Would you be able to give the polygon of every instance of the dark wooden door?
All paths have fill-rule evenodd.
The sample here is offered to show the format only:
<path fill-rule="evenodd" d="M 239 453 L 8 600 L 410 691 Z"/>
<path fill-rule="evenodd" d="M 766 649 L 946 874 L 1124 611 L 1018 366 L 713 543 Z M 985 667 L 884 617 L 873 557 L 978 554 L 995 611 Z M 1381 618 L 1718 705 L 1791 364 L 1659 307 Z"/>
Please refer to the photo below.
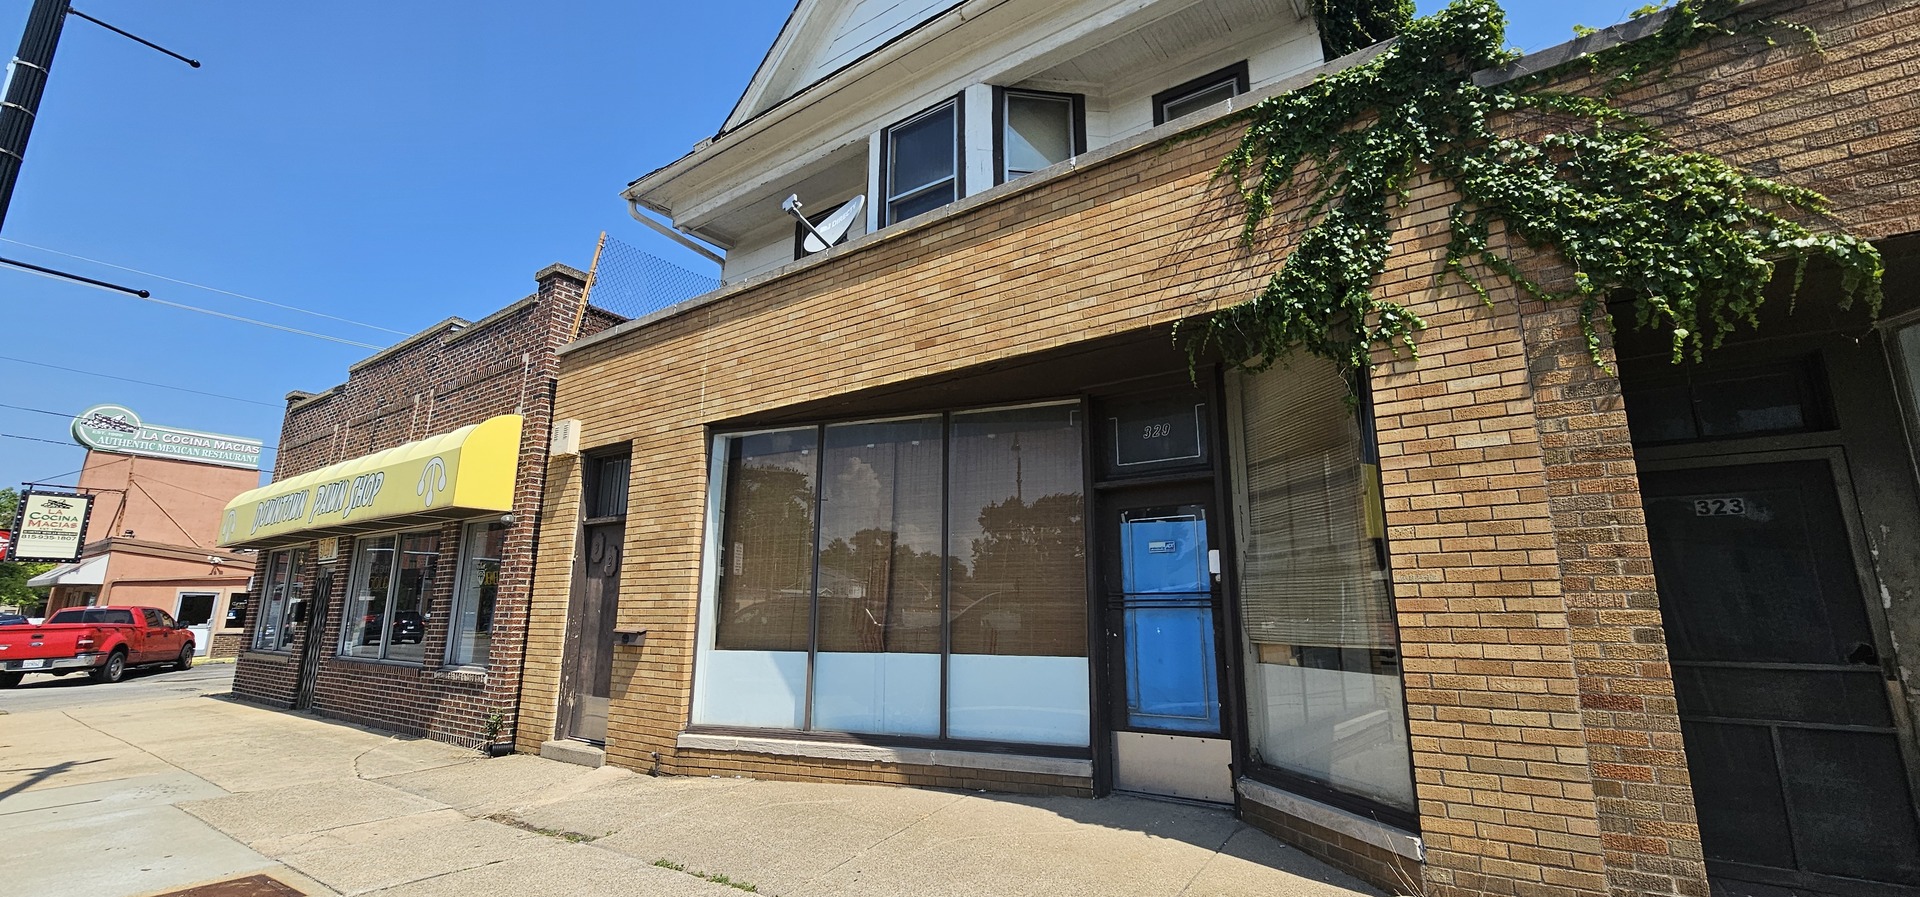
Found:
<path fill-rule="evenodd" d="M 1831 469 L 1826 461 L 1812 460 L 1642 473 L 1648 528 L 1674 674 L 1683 735 L 1706 856 L 1722 891 L 1741 893 L 1737 882 L 1756 882 L 1806 893 L 1889 894 L 1920 886 L 1920 829 L 1903 753 L 1905 735 L 1892 711 L 1888 673 L 1869 615 Z"/>
<path fill-rule="evenodd" d="M 566 736 L 596 743 L 605 743 L 612 681 L 612 641 L 618 606 L 618 587 L 624 539 L 624 522 L 587 525 L 583 533 L 583 570 L 577 579 L 567 631 L 568 672 L 563 697 L 567 717 Z"/>

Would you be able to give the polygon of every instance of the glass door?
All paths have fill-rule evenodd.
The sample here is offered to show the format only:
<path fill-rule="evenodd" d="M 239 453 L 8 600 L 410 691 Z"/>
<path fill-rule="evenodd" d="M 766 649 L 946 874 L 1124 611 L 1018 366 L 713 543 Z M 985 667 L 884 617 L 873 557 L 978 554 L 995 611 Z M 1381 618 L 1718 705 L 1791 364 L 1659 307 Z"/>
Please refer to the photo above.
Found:
<path fill-rule="evenodd" d="M 1231 745 L 1223 735 L 1217 619 L 1219 561 L 1210 510 L 1211 480 L 1188 485 L 1133 488 L 1107 494 L 1102 523 L 1102 585 L 1108 653 L 1109 726 L 1113 733 L 1116 789 L 1218 803 L 1232 800 Z"/>

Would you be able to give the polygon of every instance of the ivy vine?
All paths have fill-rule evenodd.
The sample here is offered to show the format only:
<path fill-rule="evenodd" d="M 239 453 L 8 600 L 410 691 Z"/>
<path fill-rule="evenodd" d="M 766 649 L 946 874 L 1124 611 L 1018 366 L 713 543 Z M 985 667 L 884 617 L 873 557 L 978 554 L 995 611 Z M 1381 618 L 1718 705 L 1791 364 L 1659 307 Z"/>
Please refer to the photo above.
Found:
<path fill-rule="evenodd" d="M 1369 46 L 1403 32 L 1414 17 L 1415 9 L 1413 0 L 1313 0 L 1313 13 L 1320 36 L 1325 59 L 1332 60 Z"/>
<path fill-rule="evenodd" d="M 1679 0 L 1656 33 L 1576 61 L 1608 79 L 1596 96 L 1553 90 L 1547 86 L 1564 68 L 1490 87 L 1475 86 L 1471 74 L 1513 61 L 1504 47 L 1505 13 L 1496 0 L 1456 0 L 1444 10 L 1407 24 L 1398 41 L 1370 61 L 1323 77 L 1302 89 L 1264 101 L 1215 126 L 1246 123 L 1244 137 L 1217 168 L 1245 204 L 1241 240 L 1252 246 L 1262 237 L 1279 203 L 1304 186 L 1304 230 L 1278 270 L 1255 297 L 1214 314 L 1182 322 L 1176 334 L 1193 359 L 1213 351 L 1249 370 L 1265 369 L 1298 349 L 1330 359 L 1353 381 L 1370 369 L 1377 346 L 1418 357 L 1415 336 L 1426 324 L 1408 308 L 1374 294 L 1393 248 L 1393 210 L 1420 173 L 1455 190 L 1441 277 L 1457 277 L 1490 302 L 1485 278 L 1495 274 L 1541 300 L 1578 302 L 1589 352 L 1602 363 L 1600 330 L 1610 326 L 1608 299 L 1631 298 L 1637 325 L 1669 332 L 1674 360 L 1698 359 L 1743 324 L 1756 327 L 1758 311 L 1779 264 L 1789 266 L 1796 295 L 1809 261 L 1825 259 L 1840 271 L 1842 309 L 1858 300 L 1879 313 L 1883 264 L 1873 245 L 1847 234 L 1814 230 L 1800 222 L 1826 212 L 1825 198 L 1812 191 L 1754 176 L 1713 155 L 1682 151 L 1610 101 L 1618 88 L 1667 67 L 1680 53 L 1712 36 L 1733 33 L 1726 19 L 1741 0 Z M 1496 226 L 1528 247 L 1555 252 L 1573 269 L 1572 286 L 1557 291 L 1528 279 L 1494 237 Z"/>

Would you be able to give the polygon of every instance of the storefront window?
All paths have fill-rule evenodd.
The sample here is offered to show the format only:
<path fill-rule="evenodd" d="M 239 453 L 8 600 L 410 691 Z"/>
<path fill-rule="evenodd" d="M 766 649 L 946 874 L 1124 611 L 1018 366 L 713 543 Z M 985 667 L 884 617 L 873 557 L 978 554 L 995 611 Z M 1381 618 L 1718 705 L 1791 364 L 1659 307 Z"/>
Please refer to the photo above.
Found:
<path fill-rule="evenodd" d="M 282 550 L 271 553 L 268 559 L 266 580 L 261 591 L 262 605 L 259 625 L 255 633 L 254 646 L 255 650 L 272 651 L 284 650 L 290 641 L 290 628 L 287 624 L 286 611 L 290 586 L 290 564 L 291 552 Z"/>
<path fill-rule="evenodd" d="M 1039 407 L 831 425 L 723 438 L 717 460 L 722 487 L 714 560 L 716 589 L 706 651 L 696 666 L 695 723 L 1085 746 L 1088 734 L 1082 437 L 1077 403 Z M 943 653 L 949 663 L 948 694 L 941 694 Z M 951 718 L 945 732 L 941 725 L 943 701 Z"/>
<path fill-rule="evenodd" d="M 229 593 L 226 613 L 222 627 L 228 629 L 240 629 L 244 628 L 248 615 L 250 604 L 250 597 L 247 593 L 239 592 Z"/>
<path fill-rule="evenodd" d="M 818 655 L 814 664 L 814 727 L 842 732 L 938 735 L 942 597 L 941 554 L 942 425 L 938 416 L 896 421 L 830 426 L 826 428 L 818 561 Z"/>
<path fill-rule="evenodd" d="M 951 737 L 1075 745 L 1087 744 L 1089 721 L 1083 435 L 1078 404 L 953 414 L 950 474 L 949 550 L 952 560 L 950 613 L 949 730 Z"/>
<path fill-rule="evenodd" d="M 1395 808 L 1411 810 L 1414 806 L 1397 640 L 1384 565 L 1384 514 L 1378 489 L 1377 463 L 1348 400 L 1348 386 L 1330 367 L 1298 364 L 1236 379 L 1238 398 L 1237 483 L 1241 610 L 1244 628 L 1251 743 L 1256 764 Z"/>
<path fill-rule="evenodd" d="M 728 493 L 723 511 L 725 524 L 719 555 L 719 604 L 717 643 L 721 649 L 773 651 L 807 651 L 810 639 L 817 431 L 810 429 L 751 435 L 729 440 Z"/>
<path fill-rule="evenodd" d="M 450 664 L 484 666 L 489 661 L 492 625 L 508 526 L 495 520 L 471 523 L 466 527 L 462 546 L 463 558 L 460 570 L 460 585 L 452 618 L 448 659 Z"/>
<path fill-rule="evenodd" d="M 355 563 L 348 598 L 343 655 L 421 663 L 427 622 L 431 613 L 430 601 L 439 557 L 439 537 L 437 530 L 358 539 L 355 545 Z"/>

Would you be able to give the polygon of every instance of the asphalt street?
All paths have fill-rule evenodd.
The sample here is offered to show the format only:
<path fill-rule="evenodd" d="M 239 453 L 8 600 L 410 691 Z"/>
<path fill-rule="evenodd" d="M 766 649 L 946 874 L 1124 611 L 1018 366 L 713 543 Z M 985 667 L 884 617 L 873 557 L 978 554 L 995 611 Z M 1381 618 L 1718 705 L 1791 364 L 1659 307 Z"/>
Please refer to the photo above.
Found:
<path fill-rule="evenodd" d="M 11 713 L 58 709 L 68 710 L 119 703 L 226 693 L 230 688 L 235 668 L 233 663 L 211 663 L 178 673 L 160 668 L 130 670 L 119 684 L 94 684 L 84 672 L 55 677 L 49 674 L 29 674 L 13 689 L 0 689 L 0 712 Z"/>

